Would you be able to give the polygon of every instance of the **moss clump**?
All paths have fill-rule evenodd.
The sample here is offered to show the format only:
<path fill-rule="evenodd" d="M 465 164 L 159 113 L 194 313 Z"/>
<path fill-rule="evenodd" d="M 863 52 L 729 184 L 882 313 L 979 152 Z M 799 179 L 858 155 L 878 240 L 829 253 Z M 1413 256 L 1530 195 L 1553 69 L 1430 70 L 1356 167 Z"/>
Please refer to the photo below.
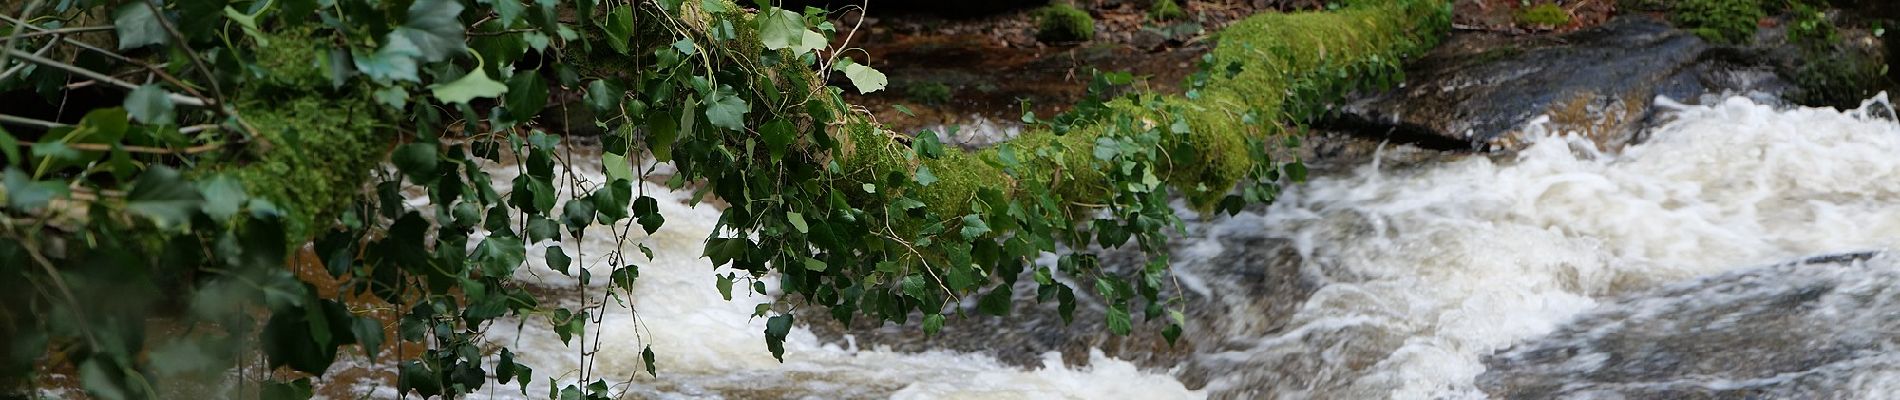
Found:
<path fill-rule="evenodd" d="M 1155 0 L 1151 6 L 1148 15 L 1150 19 L 1161 21 L 1169 21 L 1183 19 L 1187 17 L 1186 11 L 1179 6 L 1175 0 Z"/>
<path fill-rule="evenodd" d="M 308 88 L 329 87 L 330 81 L 325 61 L 328 56 L 322 53 L 329 45 L 314 39 L 313 30 L 307 26 L 300 26 L 269 34 L 269 46 L 260 45 L 253 47 L 258 65 L 269 74 L 265 76 L 268 84 L 281 88 Z"/>
<path fill-rule="evenodd" d="M 1535 6 L 1518 10 L 1516 17 L 1520 24 L 1541 27 L 1556 27 L 1566 25 L 1571 21 L 1571 17 L 1567 11 L 1552 3 L 1544 3 Z"/>
<path fill-rule="evenodd" d="M 1065 3 L 1056 3 L 1040 9 L 1036 12 L 1038 24 L 1037 38 L 1044 42 L 1073 42 L 1086 41 L 1092 39 L 1094 34 L 1094 20 L 1087 12 Z"/>
<path fill-rule="evenodd" d="M 382 155 L 386 138 L 376 137 L 374 127 L 384 120 L 378 106 L 367 100 L 347 97 L 333 98 L 313 94 L 291 98 L 241 104 L 247 122 L 256 127 L 272 146 L 255 160 L 227 171 L 243 183 L 250 194 L 267 199 L 286 212 L 289 220 L 288 233 L 294 242 L 317 233 L 349 203 L 355 199 L 368 175 Z"/>
<path fill-rule="evenodd" d="M 1675 4 L 1672 16 L 1672 21 L 1708 40 L 1719 43 L 1732 44 L 1747 43 L 1755 34 L 1759 21 L 1766 15 L 1759 0 L 1681 0 Z"/>

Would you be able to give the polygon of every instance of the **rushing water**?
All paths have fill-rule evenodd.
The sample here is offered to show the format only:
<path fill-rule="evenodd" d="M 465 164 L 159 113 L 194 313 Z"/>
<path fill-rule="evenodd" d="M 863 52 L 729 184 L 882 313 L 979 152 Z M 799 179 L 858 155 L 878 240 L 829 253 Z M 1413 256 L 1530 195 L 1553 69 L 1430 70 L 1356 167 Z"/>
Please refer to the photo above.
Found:
<path fill-rule="evenodd" d="M 512 320 L 494 324 L 488 340 L 513 347 L 538 377 L 527 397 L 545 397 L 547 376 L 566 383 L 579 378 L 581 343 L 599 342 L 590 377 L 616 382 L 629 398 L 1332 398 L 1484 398 L 1479 377 L 1487 371 L 1486 358 L 1543 337 L 1589 337 L 1561 327 L 1581 315 L 1614 323 L 1617 313 L 1703 312 L 1694 305 L 1752 301 L 1745 290 L 1691 290 L 1697 281 L 1813 255 L 1900 248 L 1900 124 L 1862 114 L 1887 112 L 1883 101 L 1849 113 L 1823 109 L 1777 109 L 1738 98 L 1710 106 L 1675 106 L 1674 120 L 1653 130 L 1648 140 L 1613 154 L 1596 151 L 1588 141 L 1531 129 L 1533 145 L 1507 159 L 1477 157 L 1399 168 L 1370 164 L 1293 187 L 1267 211 L 1216 221 L 1214 232 L 1246 231 L 1290 241 L 1301 258 L 1300 274 L 1320 285 L 1272 333 L 1248 337 L 1193 338 L 1211 344 L 1175 368 L 1144 367 L 1094 353 L 1086 366 L 1066 367 L 1057 353 L 1046 354 L 1043 368 L 1012 367 L 989 355 L 950 351 L 898 352 L 867 344 L 829 345 L 801 326 L 787 341 L 784 364 L 773 359 L 763 346 L 764 319 L 751 317 L 762 296 L 721 299 L 700 246 L 719 216 L 711 206 L 687 207 L 681 198 L 653 185 L 668 223 L 655 235 L 630 238 L 654 248 L 655 260 L 643 262 L 634 297 L 623 303 L 609 300 L 603 322 L 571 348 L 535 319 L 517 331 Z M 1881 256 L 1799 279 L 1834 282 L 1845 300 L 1900 296 L 1864 282 L 1900 282 L 1900 262 Z M 1879 394 L 1900 385 L 1900 360 L 1876 357 L 1818 372 L 1843 393 Z M 1823 315 L 1897 315 L 1900 300 L 1812 302 Z M 554 293 L 574 292 L 575 283 L 535 260 L 516 277 Z M 1899 323 L 1880 323 L 1854 338 L 1864 352 L 1892 350 Z M 612 234 L 603 229 L 589 232 L 579 249 L 595 255 L 616 245 Z M 1641 296 L 1656 288 L 1675 288 L 1680 307 L 1645 306 Z M 658 378 L 646 376 L 639 351 L 649 343 L 657 353 Z M 1177 378 L 1187 369 L 1203 371 L 1206 388 L 1192 391 Z M 1186 280 L 1258 279 L 1258 275 L 1198 272 Z M 483 389 L 492 397 L 521 397 L 511 385 Z M 577 166 L 583 178 L 599 179 L 598 166 Z M 510 168 L 494 168 L 495 182 L 509 182 Z M 605 276 L 610 267 L 589 260 L 594 276 Z M 393 397 L 387 386 L 358 389 Z M 1770 269 L 1757 279 L 1784 279 Z M 1800 325 L 1766 325 L 1790 331 Z M 1799 347 L 1764 351 L 1801 352 Z"/>

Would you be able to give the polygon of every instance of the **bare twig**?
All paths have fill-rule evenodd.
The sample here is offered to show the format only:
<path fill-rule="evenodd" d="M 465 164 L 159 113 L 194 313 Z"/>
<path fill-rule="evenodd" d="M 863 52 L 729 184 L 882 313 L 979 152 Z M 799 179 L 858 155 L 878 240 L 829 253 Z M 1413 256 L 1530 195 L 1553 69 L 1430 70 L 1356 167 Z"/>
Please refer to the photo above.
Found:
<path fill-rule="evenodd" d="M 0 114 L 0 124 L 9 124 L 23 126 L 29 126 L 45 128 L 56 128 L 69 126 L 69 125 L 61 123 L 8 115 L 4 114 Z"/>
<path fill-rule="evenodd" d="M 22 33 L 19 29 L 16 29 L 8 35 L 4 45 L 9 52 L 0 52 L 0 66 L 7 66 L 10 62 L 10 55 Z M 33 14 L 41 4 L 42 0 L 33 0 L 22 9 L 18 15 L 22 18 L 31 18 Z M 16 20 L 16 24 L 27 25 L 24 21 Z"/>
<path fill-rule="evenodd" d="M 0 71 L 0 80 L 4 80 L 16 73 L 24 69 L 30 64 L 26 63 L 22 63 L 9 68 L 4 71 Z M 32 54 L 42 56 L 56 45 L 57 41 L 51 41 Z"/>
<path fill-rule="evenodd" d="M 109 83 L 129 89 L 135 89 L 140 86 L 101 73 L 14 49 L 8 48 L 6 53 L 23 60 L 50 67 L 57 68 L 93 79 Z M 204 106 L 211 102 L 202 98 L 173 93 L 168 96 L 174 103 L 192 106 Z"/>
<path fill-rule="evenodd" d="M 29 38 L 38 36 L 53 35 L 61 35 L 71 33 L 79 33 L 101 31 L 108 31 L 116 28 L 112 26 L 95 26 L 73 27 L 50 29 L 27 25 L 37 32 L 22 34 L 17 37 L 22 38 Z"/>
<path fill-rule="evenodd" d="M 187 84 L 168 73 L 160 66 L 144 63 L 109 50 L 67 37 L 62 36 L 58 41 L 100 54 L 124 63 L 134 65 L 154 74 L 169 83 L 185 91 L 193 97 L 206 98 L 193 86 Z M 28 24 L 24 21 L 5 15 L 0 15 L 0 20 L 8 21 L 18 26 L 45 32 L 52 31 L 48 29 Z"/>

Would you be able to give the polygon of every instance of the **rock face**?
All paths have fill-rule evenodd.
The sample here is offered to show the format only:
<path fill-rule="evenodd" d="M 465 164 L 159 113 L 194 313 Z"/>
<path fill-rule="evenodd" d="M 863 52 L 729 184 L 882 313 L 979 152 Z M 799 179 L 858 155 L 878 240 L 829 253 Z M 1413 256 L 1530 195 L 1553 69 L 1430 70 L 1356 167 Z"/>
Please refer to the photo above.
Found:
<path fill-rule="evenodd" d="M 1828 257 L 1705 278 L 1664 287 L 1599 307 L 1545 337 L 1522 344 L 1485 359 L 1488 369 L 1476 383 L 1495 398 L 1518 399 L 1588 398 L 1611 399 L 1804 398 L 1869 398 L 1890 395 L 1878 387 L 1884 376 L 1900 370 L 1900 354 L 1891 350 L 1900 344 L 1900 267 L 1893 255 L 1854 254 Z"/>
<path fill-rule="evenodd" d="M 1696 36 L 1647 15 L 1618 18 L 1597 28 L 1554 37 L 1516 38 L 1484 33 L 1459 34 L 1415 63 L 1403 88 L 1360 98 L 1342 107 L 1342 116 L 1331 123 L 1362 131 L 1385 131 L 1403 141 L 1437 143 L 1431 147 L 1463 147 L 1475 149 L 1509 147 L 1507 134 L 1544 115 L 1568 130 L 1583 131 L 1606 142 L 1627 141 L 1638 129 L 1657 94 L 1688 99 L 1707 92 L 1761 90 L 1773 92 L 1781 85 L 1770 68 L 1737 63 L 1741 58 L 1709 57 L 1711 46 Z"/>

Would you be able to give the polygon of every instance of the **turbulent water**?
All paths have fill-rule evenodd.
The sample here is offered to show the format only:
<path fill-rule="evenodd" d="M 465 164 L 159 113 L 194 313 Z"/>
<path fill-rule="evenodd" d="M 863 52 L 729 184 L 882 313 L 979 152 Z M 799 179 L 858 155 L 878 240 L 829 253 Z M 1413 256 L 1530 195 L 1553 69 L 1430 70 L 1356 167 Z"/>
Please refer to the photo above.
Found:
<path fill-rule="evenodd" d="M 1094 354 L 1087 366 L 1068 367 L 1052 352 L 1041 369 L 1012 366 L 987 355 L 944 350 L 913 353 L 825 344 L 804 327 L 794 329 L 781 364 L 763 347 L 764 320 L 750 317 L 763 296 L 721 299 L 700 246 L 719 215 L 711 206 L 688 207 L 677 197 L 661 203 L 668 223 L 655 236 L 631 238 L 652 247 L 657 259 L 643 263 L 633 299 L 609 303 L 604 321 L 579 341 L 600 342 L 589 376 L 616 382 L 629 398 L 1339 398 L 1487 398 L 1479 383 L 1512 380 L 1486 376 L 1486 359 L 1551 334 L 1559 344 L 1592 338 L 1561 327 L 1582 315 L 1615 326 L 1615 316 L 1699 311 L 1694 305 L 1753 301 L 1742 290 L 1690 290 L 1698 280 L 1814 255 L 1900 248 L 1900 125 L 1866 113 L 1887 113 L 1883 101 L 1849 113 L 1823 109 L 1778 109 L 1737 98 L 1710 106 L 1675 106 L 1672 121 L 1652 130 L 1648 140 L 1614 155 L 1594 150 L 1588 141 L 1531 129 L 1533 145 L 1507 159 L 1476 157 L 1396 169 L 1374 163 L 1294 187 L 1267 211 L 1219 221 L 1217 231 L 1248 231 L 1290 241 L 1302 259 L 1301 275 L 1320 284 L 1274 333 L 1250 337 L 1195 338 L 1211 344 L 1173 370 L 1149 367 Z M 580 378 L 581 348 L 567 346 L 535 319 L 516 332 L 513 322 L 497 323 L 487 338 L 512 347 L 538 374 L 526 397 L 545 397 L 546 376 L 565 383 Z M 1801 275 L 1809 281 L 1833 282 L 1848 300 L 1900 296 L 1863 282 L 1900 282 L 1900 262 L 1885 256 L 1850 263 L 1842 272 Z M 1840 393 L 1878 394 L 1900 386 L 1900 360 L 1876 358 L 1815 371 Z M 1818 315 L 1896 315 L 1900 299 L 1888 301 L 1817 301 L 1802 304 Z M 517 278 L 561 292 L 574 292 L 574 282 L 534 261 Z M 1868 352 L 1895 348 L 1894 324 L 1854 337 Z M 580 249 L 594 255 L 615 246 L 611 232 L 590 232 Z M 647 376 L 638 351 L 650 343 L 657 353 L 658 378 Z M 1191 391 L 1178 377 L 1188 368 L 1204 371 L 1205 388 Z M 1258 275 L 1200 273 L 1189 280 L 1258 279 Z M 1675 302 L 1641 300 L 1651 290 L 1673 287 Z M 511 385 L 483 389 L 492 397 L 521 397 Z M 583 177 L 598 180 L 597 167 L 579 166 Z M 363 391 L 391 396 L 390 387 L 362 387 Z M 609 266 L 589 264 L 594 276 L 606 276 Z M 1601 363 L 1581 366 L 1575 376 L 1595 371 Z M 1783 279 L 1769 270 L 1757 279 Z"/>

